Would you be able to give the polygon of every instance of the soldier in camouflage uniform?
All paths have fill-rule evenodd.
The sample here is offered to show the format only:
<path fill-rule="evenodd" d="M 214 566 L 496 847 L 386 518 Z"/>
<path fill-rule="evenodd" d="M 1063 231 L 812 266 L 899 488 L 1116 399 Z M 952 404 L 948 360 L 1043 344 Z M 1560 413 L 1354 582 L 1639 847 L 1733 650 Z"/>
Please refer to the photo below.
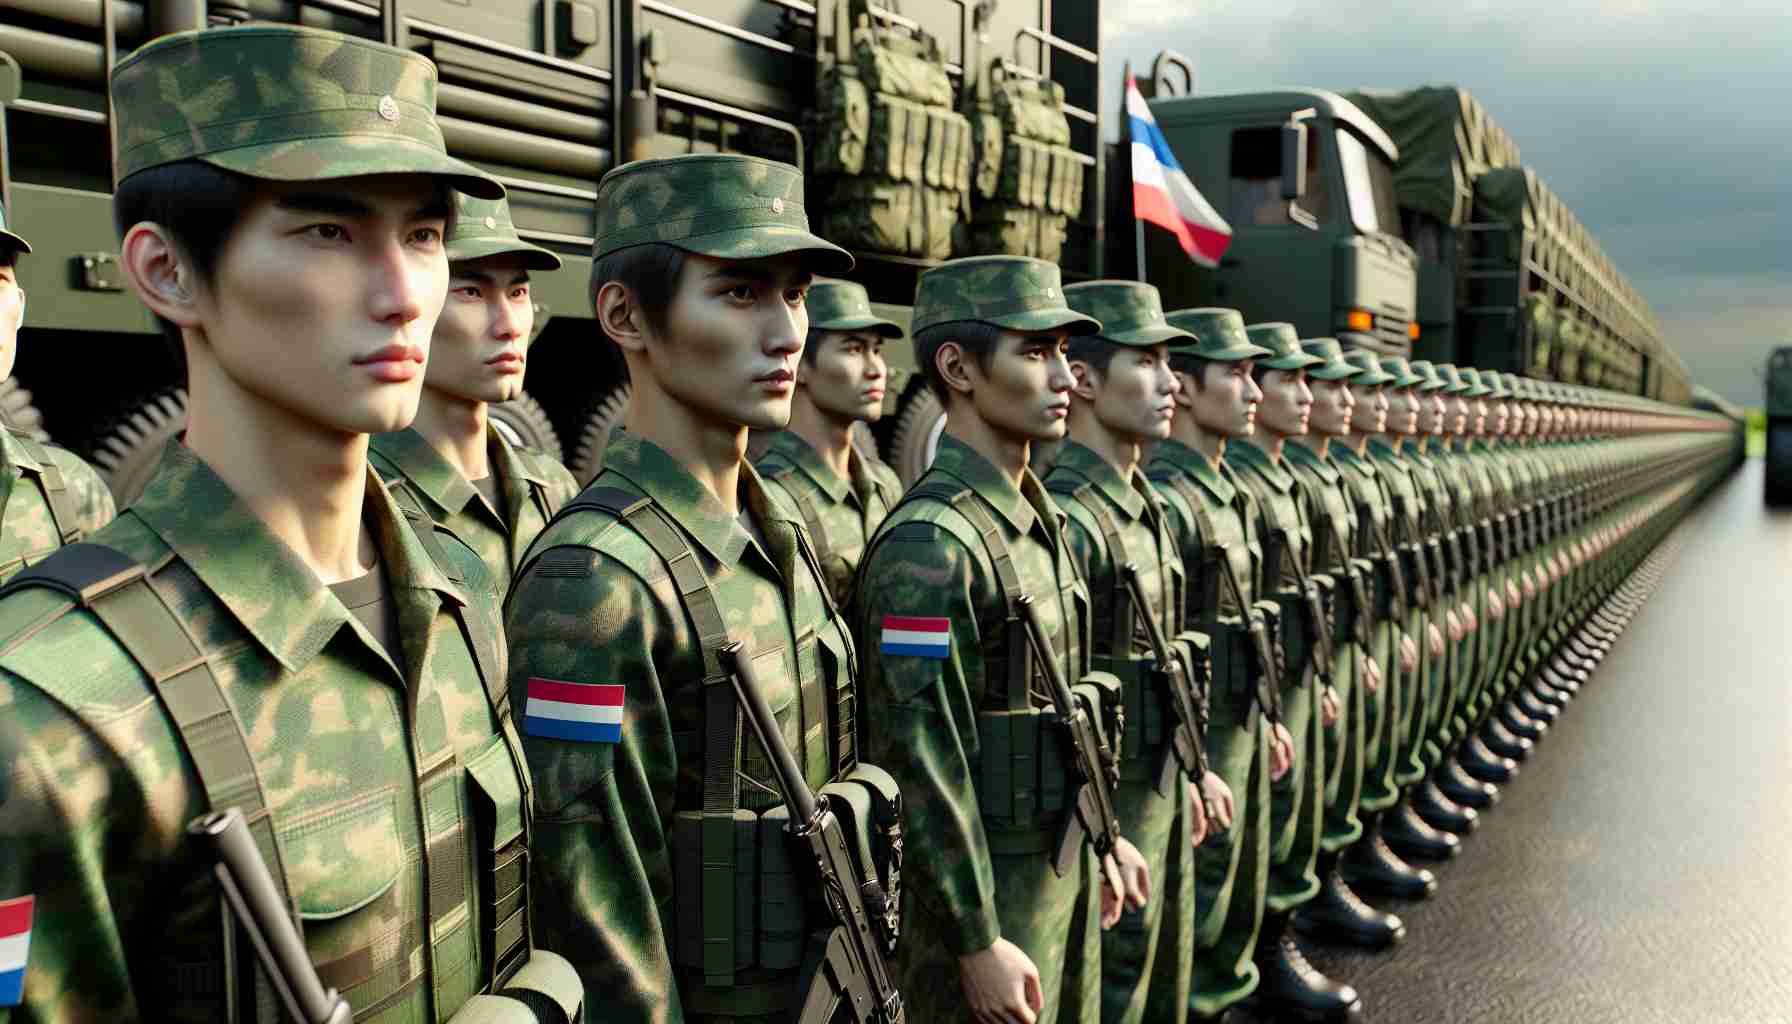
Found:
<path fill-rule="evenodd" d="M 814 272 L 849 270 L 851 257 L 808 231 L 801 174 L 788 164 L 720 153 L 631 162 L 607 172 L 598 187 L 592 290 L 598 324 L 626 361 L 633 390 L 627 432 L 611 438 L 599 476 L 542 531 L 524 559 L 507 602 L 512 700 L 530 709 L 522 726 L 535 788 L 537 846 L 530 872 L 546 902 L 537 929 L 571 952 L 588 991 L 603 994 L 608 1022 L 789 1021 L 802 1005 L 801 969 L 810 927 L 785 854 L 787 811 L 768 752 L 743 722 L 719 654 L 729 642 L 743 644 L 778 727 L 811 789 L 873 769 L 859 762 L 855 647 L 796 512 L 770 491 L 745 457 L 748 430 L 785 427 L 807 323 L 804 299 Z"/>
<path fill-rule="evenodd" d="M 489 404 L 519 397 L 534 318 L 528 272 L 559 269 L 560 257 L 517 237 L 506 199 L 486 200 L 460 194 L 447 246 L 451 269 L 448 296 L 434 333 L 418 416 L 407 430 L 374 436 L 371 459 L 390 487 L 474 548 L 505 591 L 522 555 L 556 510 L 578 491 L 577 484 L 564 466 L 544 453 L 515 446 L 489 421 Z"/>
<path fill-rule="evenodd" d="M 949 413 L 934 463 L 883 524 L 862 563 L 853 616 L 866 657 L 867 751 L 899 779 L 910 829 L 904 877 L 908 900 L 898 970 L 913 1021 L 984 1021 L 1093 1022 L 1100 1019 L 1102 930 L 1119 920 L 1123 895 L 1134 911 L 1144 906 L 1150 883 L 1140 852 L 1124 839 L 1100 859 L 1086 843 L 1061 875 L 1055 870 L 1069 771 L 1036 660 L 1016 615 L 1023 596 L 1037 607 L 1067 682 L 1084 678 L 1091 666 L 1090 597 L 1065 536 L 1062 515 L 1027 466 L 1030 444 L 1062 438 L 1073 379 L 1063 356 L 1067 336 L 1099 332 L 1101 324 L 1065 306 L 1057 266 L 1024 257 L 979 257 L 951 261 L 922 275 L 913 312 L 917 364 Z"/>
<path fill-rule="evenodd" d="M 900 325 L 873 315 L 865 287 L 854 282 L 828 281 L 815 283 L 808 292 L 809 331 L 799 366 L 789 428 L 774 435 L 755 466 L 770 487 L 798 511 L 827 574 L 837 605 L 850 605 L 851 585 L 866 545 L 903 492 L 899 479 L 888 466 L 864 453 L 851 441 L 855 424 L 880 419 L 888 374 L 882 350 L 886 340 L 902 337 Z"/>
<path fill-rule="evenodd" d="M 1366 906 L 1337 872 L 1342 851 L 1360 840 L 1364 831 L 1359 809 L 1367 766 L 1377 746 L 1370 741 L 1370 725 L 1387 721 L 1387 690 L 1374 647 L 1373 563 L 1362 557 L 1370 524 L 1361 523 L 1342 470 L 1333 454 L 1351 433 L 1356 401 L 1349 382 L 1365 374 L 1364 368 L 1345 361 L 1335 338 L 1303 340 L 1302 351 L 1322 361 L 1306 370 L 1313 401 L 1307 433 L 1288 437 L 1283 446 L 1284 466 L 1295 478 L 1296 490 L 1312 530 L 1312 568 L 1333 581 L 1330 604 L 1334 611 L 1332 683 L 1343 709 L 1338 721 L 1324 731 L 1325 758 L 1324 813 L 1317 868 L 1321 889 L 1296 915 L 1293 923 L 1302 933 L 1374 949 L 1386 948 L 1405 938 L 1401 919 Z"/>
<path fill-rule="evenodd" d="M 1324 826 L 1327 764 L 1325 732 L 1340 724 L 1342 709 L 1322 644 L 1333 628 L 1319 606 L 1324 598 L 1306 596 L 1315 587 L 1321 595 L 1336 586 L 1333 578 L 1313 572 L 1313 531 L 1284 451 L 1289 438 L 1306 432 L 1312 399 L 1305 372 L 1323 361 L 1303 352 L 1292 324 L 1274 323 L 1248 327 L 1250 342 L 1270 351 L 1252 370 L 1264 395 L 1256 434 L 1228 445 L 1226 457 L 1242 486 L 1252 491 L 1264 553 L 1263 593 L 1278 606 L 1278 655 L 1282 662 L 1282 717 L 1294 740 L 1293 770 L 1272 790 L 1272 850 L 1265 919 L 1254 956 L 1263 978 L 1250 1004 L 1260 1012 L 1319 1020 L 1347 1020 L 1362 1012 L 1360 995 L 1352 987 L 1329 978 L 1307 963 L 1293 935 L 1291 917 L 1320 891 L 1317 862 Z"/>
<path fill-rule="evenodd" d="M 115 512 L 112 495 L 92 467 L 69 451 L 38 441 L 8 426 L 0 429 L 0 583 L 64 545 L 78 541 L 111 521 Z M 26 239 L 8 230 L 5 209 L 0 206 L 0 382 L 10 377 L 18 352 L 18 333 L 24 318 L 26 294 L 18 282 L 16 268 L 19 257 L 32 251 Z"/>
<path fill-rule="evenodd" d="M 1515 378 L 1502 372 L 1484 375 L 1496 388 L 1490 404 L 1494 437 L 1490 450 L 1510 488 L 1507 503 L 1507 558 L 1504 571 L 1508 609 L 1498 661 L 1490 667 L 1491 679 L 1478 738 L 1497 756 L 1519 761 L 1528 756 L 1534 740 L 1511 731 L 1504 721 L 1504 711 L 1511 689 L 1507 681 L 1527 648 L 1531 627 L 1538 614 L 1536 581 L 1530 564 L 1535 534 L 1535 516 L 1530 497 L 1535 487 L 1535 464 L 1518 443 L 1525 428 L 1523 408 L 1517 400 Z"/>
<path fill-rule="evenodd" d="M 1216 773 L 1194 780 L 1178 769 L 1167 793 L 1160 790 L 1175 712 L 1148 635 L 1137 616 L 1152 615 L 1165 639 L 1178 637 L 1184 614 L 1182 557 L 1140 463 L 1143 446 L 1169 438 L 1177 381 L 1167 362 L 1169 345 L 1195 340 L 1166 323 L 1156 288 L 1146 284 L 1114 281 L 1081 283 L 1064 290 L 1069 307 L 1103 323 L 1101 334 L 1071 340 L 1069 356 L 1073 377 L 1068 436 L 1044 484 L 1068 516 L 1067 540 L 1091 592 L 1094 664 L 1122 679 L 1127 728 L 1122 746 L 1117 811 L 1158 882 L 1157 895 L 1145 910 L 1128 912 L 1104 938 L 1102 1017 L 1103 1022 L 1182 1021 L 1188 1014 L 1193 947 L 1194 850 L 1209 830 L 1204 808 L 1210 799 L 1229 827 L 1232 796 Z M 1124 569 L 1134 565 L 1149 608 L 1136 609 Z"/>
<path fill-rule="evenodd" d="M 527 778 L 502 691 L 503 653 L 494 581 L 472 549 L 401 511 L 366 461 L 367 434 L 404 427 L 416 410 L 431 331 L 446 290 L 449 186 L 496 197 L 500 186 L 446 155 L 434 117 L 435 67 L 417 54 L 316 29 L 261 26 L 167 35 L 139 49 L 111 72 L 121 181 L 114 198 L 128 283 L 170 332 L 185 342 L 191 418 L 139 500 L 110 525 L 13 580 L 0 604 L 0 833 L 0 905 L 33 923 L 22 992 L 8 992 L 0 1021 L 271 1020 L 280 1012 L 185 825 L 206 810 L 240 809 L 322 983 L 339 990 L 362 1021 L 529 1021 L 576 1016 L 582 993 L 569 964 L 529 947 L 529 898 L 515 867 L 527 855 Z M 227 226 L 207 243 L 185 219 Z"/>
<path fill-rule="evenodd" d="M 1239 313 L 1217 308 L 1174 311 L 1166 320 L 1195 340 L 1171 349 L 1170 360 L 1179 382 L 1171 436 L 1155 449 L 1146 472 L 1162 499 L 1186 569 L 1185 622 L 1209 636 L 1212 673 L 1209 726 L 1204 741 L 1208 765 L 1234 796 L 1231 828 L 1213 828 L 1195 854 L 1195 945 L 1190 1012 L 1193 1019 L 1218 1019 L 1251 994 L 1260 979 L 1252 957 L 1264 912 L 1270 848 L 1270 785 L 1288 772 L 1293 753 L 1291 739 L 1281 722 L 1274 659 L 1265 665 L 1252 645 L 1251 625 L 1265 630 L 1265 610 L 1257 600 L 1262 555 L 1251 499 L 1223 458 L 1228 444 L 1251 433 L 1260 392 L 1251 379 L 1252 360 L 1269 352 L 1249 342 Z M 1164 885 L 1173 891 L 1181 882 L 1172 873 Z"/>

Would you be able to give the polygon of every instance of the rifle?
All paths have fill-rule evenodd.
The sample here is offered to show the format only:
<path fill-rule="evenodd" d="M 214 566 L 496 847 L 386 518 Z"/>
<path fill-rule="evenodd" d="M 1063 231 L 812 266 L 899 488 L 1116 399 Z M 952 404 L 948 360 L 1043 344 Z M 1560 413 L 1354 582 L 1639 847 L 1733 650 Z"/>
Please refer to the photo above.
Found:
<path fill-rule="evenodd" d="M 232 807 L 197 818 L 188 825 L 188 835 L 208 841 L 217 859 L 214 870 L 222 894 L 242 928 L 247 933 L 266 974 L 291 1019 L 302 1024 L 350 1024 L 352 1008 L 335 990 L 326 988 L 318 976 L 263 857 L 256 846 L 240 810 Z"/>
<path fill-rule="evenodd" d="M 828 804 L 828 798 L 810 790 L 765 698 L 740 641 L 731 641 L 717 651 L 722 667 L 729 672 L 743 713 L 773 764 L 790 813 L 789 831 L 807 850 L 833 924 L 800 1014 L 798 1024 L 828 1024 L 843 1005 L 855 1024 L 903 1024 L 904 1005 L 866 904 L 876 905 L 880 916 L 887 902 L 878 880 L 860 881 L 860 869 L 854 862 L 839 819 Z"/>
<path fill-rule="evenodd" d="M 1177 720 L 1156 787 L 1160 795 L 1170 796 L 1178 767 L 1198 784 L 1209 771 L 1202 742 L 1208 719 L 1202 700 L 1197 697 L 1197 686 L 1188 666 L 1172 652 L 1159 622 L 1151 615 L 1136 562 L 1127 562 L 1121 570 L 1131 596 L 1136 615 L 1144 624 L 1159 668 L 1165 674 Z M 1211 811 L 1202 795 L 1203 808 Z"/>
<path fill-rule="evenodd" d="M 1222 552 L 1218 560 L 1225 580 L 1230 584 L 1257 658 L 1257 700 L 1260 708 L 1273 724 L 1280 724 L 1282 719 L 1279 693 L 1280 677 L 1279 663 L 1268 635 L 1268 627 L 1261 612 L 1255 609 L 1246 601 L 1241 583 L 1229 558 Z"/>
<path fill-rule="evenodd" d="M 1293 561 L 1303 605 L 1314 640 L 1309 660 L 1313 662 L 1315 672 L 1322 686 L 1330 686 L 1333 667 L 1333 653 L 1331 632 L 1318 587 L 1312 580 L 1302 559 L 1294 556 Z M 1280 529 L 1285 550 L 1294 551 L 1292 532 L 1285 527 Z"/>
<path fill-rule="evenodd" d="M 1036 660 L 1040 665 L 1057 711 L 1057 721 L 1066 733 L 1076 777 L 1073 810 L 1066 817 L 1053 869 L 1060 878 L 1073 869 L 1085 835 L 1099 858 L 1111 852 L 1120 835 L 1111 781 L 1104 765 L 1104 744 L 1094 718 L 1078 704 L 1049 641 L 1041 615 L 1031 595 L 1022 595 L 1017 601 Z"/>

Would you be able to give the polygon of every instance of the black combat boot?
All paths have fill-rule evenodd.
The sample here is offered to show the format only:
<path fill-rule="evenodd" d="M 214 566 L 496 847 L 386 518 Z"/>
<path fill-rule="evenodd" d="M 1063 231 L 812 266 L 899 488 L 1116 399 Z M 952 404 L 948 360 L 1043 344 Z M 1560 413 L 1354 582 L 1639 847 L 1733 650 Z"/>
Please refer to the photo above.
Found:
<path fill-rule="evenodd" d="M 1485 810 L 1497 803 L 1499 796 L 1498 788 L 1469 774 L 1454 758 L 1446 757 L 1432 774 L 1432 778 L 1443 795 L 1463 807 L 1478 810 Z"/>
<path fill-rule="evenodd" d="M 1259 986 L 1243 1006 L 1252 1013 L 1276 1021 L 1293 1021 L 1327 1024 L 1360 1020 L 1363 1002 L 1353 987 L 1329 978 L 1308 963 L 1291 932 L 1288 913 L 1269 913 L 1263 923 L 1254 957 L 1260 972 Z"/>
<path fill-rule="evenodd" d="M 1538 673 L 1535 681 L 1543 683 L 1551 689 L 1565 693 L 1571 696 L 1578 693 L 1581 685 L 1578 680 L 1563 675 L 1552 665 L 1545 665 Z"/>
<path fill-rule="evenodd" d="M 1383 824 L 1382 834 L 1389 847 L 1402 858 L 1440 861 L 1453 858 L 1460 853 L 1461 842 L 1458 836 L 1432 827 L 1413 808 L 1410 803 L 1403 803 L 1398 809 L 1390 812 Z"/>
<path fill-rule="evenodd" d="M 1478 825 L 1479 817 L 1477 810 L 1460 806 L 1443 794 L 1430 777 L 1415 786 L 1410 804 L 1419 817 L 1434 828 L 1460 836 L 1472 833 Z"/>
<path fill-rule="evenodd" d="M 1384 812 L 1379 812 L 1364 820 L 1364 836 L 1346 850 L 1340 860 L 1340 871 L 1344 879 L 1355 889 L 1373 896 L 1414 901 L 1425 899 L 1435 893 L 1437 886 L 1436 876 L 1427 869 L 1415 867 L 1407 863 L 1391 850 L 1382 835 Z"/>
<path fill-rule="evenodd" d="M 1405 926 L 1397 915 L 1380 911 L 1364 902 L 1341 877 L 1338 869 L 1339 853 L 1320 853 L 1318 869 L 1322 881 L 1319 893 L 1295 913 L 1293 923 L 1295 930 L 1305 937 L 1373 950 L 1386 949 L 1402 941 L 1406 934 Z"/>
<path fill-rule="evenodd" d="M 1497 713 L 1488 716 L 1482 728 L 1481 738 L 1491 752 L 1518 761 L 1524 761 L 1534 748 L 1534 743 L 1530 738 L 1518 736 L 1507 728 Z"/>
<path fill-rule="evenodd" d="M 1553 724 L 1560 712 L 1559 708 L 1536 697 L 1529 686 L 1521 688 L 1514 696 L 1513 703 L 1527 717 L 1537 722 Z"/>
<path fill-rule="evenodd" d="M 1462 768 L 1472 777 L 1495 784 L 1504 784 L 1511 781 L 1517 770 L 1517 760 L 1497 754 L 1491 750 L 1479 735 L 1471 733 L 1458 750 L 1457 759 Z"/>
<path fill-rule="evenodd" d="M 1540 739 L 1547 730 L 1547 724 L 1532 719 L 1509 702 L 1497 712 L 1500 723 L 1512 734 L 1534 742 Z"/>
<path fill-rule="evenodd" d="M 1574 693 L 1563 688 L 1559 688 L 1540 672 L 1538 677 L 1532 681 L 1525 693 L 1530 700 L 1554 709 L 1558 712 L 1567 707 Z"/>

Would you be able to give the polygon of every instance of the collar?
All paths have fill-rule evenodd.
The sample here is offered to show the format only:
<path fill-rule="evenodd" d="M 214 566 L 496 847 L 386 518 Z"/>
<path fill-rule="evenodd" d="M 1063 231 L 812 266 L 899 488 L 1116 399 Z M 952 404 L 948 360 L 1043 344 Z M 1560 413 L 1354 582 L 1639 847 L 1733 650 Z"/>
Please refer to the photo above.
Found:
<path fill-rule="evenodd" d="M 1284 466 L 1271 461 L 1267 453 L 1253 442 L 1242 438 L 1234 438 L 1227 443 L 1226 454 L 1229 461 L 1248 467 L 1278 491 L 1288 492 L 1293 489 L 1294 479 Z M 1284 451 L 1289 447 L 1284 443 Z"/>
<path fill-rule="evenodd" d="M 391 464 L 433 505 L 432 514 L 442 518 L 460 513 L 477 493 L 476 488 L 453 466 L 413 427 L 401 431 L 373 435 L 370 444 L 371 449 Z"/>
<path fill-rule="evenodd" d="M 1016 534 L 1026 534 L 1046 509 L 1054 508 L 1031 470 L 1025 470 L 1019 489 L 990 462 L 966 444 L 948 434 L 942 434 L 932 469 L 953 477 L 972 490 L 1006 520 Z"/>
<path fill-rule="evenodd" d="M 831 503 L 837 504 L 845 499 L 851 491 L 849 480 L 840 477 L 820 457 L 814 447 L 793 431 L 785 430 L 777 433 L 765 453 L 766 459 L 774 458 L 787 463 L 805 476 L 826 495 Z M 849 472 L 858 467 L 853 464 L 859 459 L 856 450 L 849 444 Z"/>
<path fill-rule="evenodd" d="M 159 536 L 249 634 L 288 671 L 300 671 L 319 654 L 351 616 L 313 571 L 261 521 L 197 455 L 176 438 L 168 443 L 152 481 L 128 511 Z M 396 600 L 404 601 L 410 592 L 429 591 L 460 606 L 466 604 L 462 592 L 436 567 L 373 469 L 368 466 L 364 515 L 372 527 L 382 565 Z"/>
<path fill-rule="evenodd" d="M 1331 446 L 1328 446 L 1328 457 L 1322 457 L 1314 450 L 1301 443 L 1284 444 L 1285 457 L 1291 462 L 1309 469 L 1329 484 L 1336 483 L 1339 478 L 1339 472 L 1330 459 Z"/>
<path fill-rule="evenodd" d="M 1236 492 L 1233 482 L 1215 468 L 1214 464 L 1202 452 L 1175 439 L 1168 439 L 1159 443 L 1151 461 L 1160 461 L 1191 477 L 1221 505 L 1230 505 Z"/>
<path fill-rule="evenodd" d="M 1372 475 L 1376 473 L 1372 456 L 1367 449 L 1361 455 L 1354 449 L 1347 446 L 1335 446 L 1331 451 L 1331 457 L 1341 465 L 1346 465 L 1365 474 Z M 1372 437 L 1369 443 L 1372 447 L 1375 442 Z"/>
<path fill-rule="evenodd" d="M 514 540 L 518 535 L 518 529 L 524 511 L 535 507 L 534 488 L 549 489 L 552 483 L 544 474 L 536 471 L 534 461 L 522 458 L 500 431 L 488 423 L 488 460 L 490 471 L 496 474 L 505 502 L 505 507 L 501 512 L 506 521 L 506 534 Z"/>
<path fill-rule="evenodd" d="M 1145 496 L 1136 489 L 1133 481 L 1125 477 L 1106 459 L 1088 447 L 1074 441 L 1066 441 L 1052 467 L 1051 474 L 1063 473 L 1081 478 L 1089 483 L 1111 503 L 1123 511 L 1129 520 L 1137 520 L 1144 514 L 1147 502 Z"/>
<path fill-rule="evenodd" d="M 725 565 L 735 565 L 753 542 L 738 520 L 738 510 L 724 509 L 715 495 L 661 448 L 637 434 L 624 433 L 614 434 L 604 455 L 604 472 L 617 474 L 659 504 L 710 557 Z M 762 478 L 744 458 L 740 470 L 741 497 L 763 526 L 769 521 L 795 522 L 780 510 L 780 503 L 765 500 Z"/>

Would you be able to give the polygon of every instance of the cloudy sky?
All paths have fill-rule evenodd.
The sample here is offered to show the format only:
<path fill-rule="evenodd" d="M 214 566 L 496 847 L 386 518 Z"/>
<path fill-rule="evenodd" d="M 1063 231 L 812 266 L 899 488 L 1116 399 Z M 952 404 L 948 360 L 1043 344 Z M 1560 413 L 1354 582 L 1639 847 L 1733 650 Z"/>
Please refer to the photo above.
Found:
<path fill-rule="evenodd" d="M 1293 84 L 1335 89 L 1454 83 L 1475 94 L 1515 139 L 1524 159 L 1588 226 L 1610 257 L 1646 298 L 1697 381 L 1738 402 L 1760 405 L 1762 388 L 1756 372 L 1772 345 L 1792 343 L 1792 6 L 1784 0 L 1497 0 L 1110 0 L 1105 4 L 1108 110 L 1116 110 L 1120 60 L 1131 59 L 1141 75 L 1161 47 L 1175 48 L 1195 59 L 1198 92 L 1222 93 Z"/>

